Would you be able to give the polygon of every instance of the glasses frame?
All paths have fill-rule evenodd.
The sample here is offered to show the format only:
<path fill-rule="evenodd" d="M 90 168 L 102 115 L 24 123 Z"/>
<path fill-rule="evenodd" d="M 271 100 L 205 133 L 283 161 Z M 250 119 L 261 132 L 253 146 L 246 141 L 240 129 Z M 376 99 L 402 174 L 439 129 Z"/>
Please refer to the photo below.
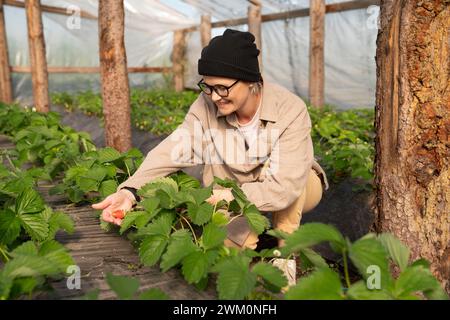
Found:
<path fill-rule="evenodd" d="M 205 83 L 203 79 L 201 79 L 197 84 L 201 91 L 208 95 L 212 95 L 213 90 L 216 94 L 223 98 L 228 97 L 230 92 L 230 90 L 234 85 L 240 81 L 240 79 L 236 80 L 234 83 L 229 86 L 220 85 L 211 86 Z M 226 89 L 227 94 L 225 95 L 221 95 L 218 91 L 220 90 L 217 88 L 215 88 L 219 86 L 222 88 Z M 209 93 L 205 92 L 201 85 L 205 85 L 211 92 Z"/>

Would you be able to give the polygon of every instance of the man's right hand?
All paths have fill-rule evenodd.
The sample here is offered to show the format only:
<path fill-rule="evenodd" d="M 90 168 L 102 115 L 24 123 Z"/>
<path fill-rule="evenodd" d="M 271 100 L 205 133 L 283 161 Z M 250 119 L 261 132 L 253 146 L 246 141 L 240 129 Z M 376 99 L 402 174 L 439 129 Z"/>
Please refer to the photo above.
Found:
<path fill-rule="evenodd" d="M 130 191 L 125 189 L 122 189 L 117 192 L 108 196 L 102 201 L 98 203 L 92 204 L 92 208 L 96 209 L 103 210 L 101 216 L 104 221 L 120 225 L 127 211 L 131 210 L 136 200 L 134 196 Z"/>

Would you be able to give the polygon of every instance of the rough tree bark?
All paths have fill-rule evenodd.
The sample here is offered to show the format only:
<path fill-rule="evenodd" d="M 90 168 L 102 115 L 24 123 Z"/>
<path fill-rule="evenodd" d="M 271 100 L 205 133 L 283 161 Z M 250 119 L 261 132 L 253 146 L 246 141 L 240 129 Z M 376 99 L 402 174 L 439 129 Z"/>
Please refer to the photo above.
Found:
<path fill-rule="evenodd" d="M 450 0 L 386 0 L 381 2 L 380 27 L 377 43 L 377 80 L 376 113 L 375 125 L 377 130 L 375 179 L 377 190 L 375 231 L 391 232 L 409 246 L 412 252 L 412 258 L 424 257 L 430 261 L 432 272 L 441 282 L 446 291 L 450 293 L 450 131 Z"/>
<path fill-rule="evenodd" d="M 261 27 L 262 21 L 261 10 L 262 10 L 260 1 L 255 1 L 250 4 L 248 8 L 248 31 L 255 36 L 255 43 L 257 47 L 260 51 L 258 58 L 260 71 L 261 73 L 263 68 L 262 59 L 262 34 Z"/>
<path fill-rule="evenodd" d="M 172 63 L 174 88 L 176 92 L 180 92 L 184 90 L 184 84 L 185 86 L 184 77 L 184 66 L 186 62 L 185 60 L 186 46 L 186 32 L 182 30 L 175 30 L 174 33 L 173 47 L 172 56 Z"/>
<path fill-rule="evenodd" d="M 28 30 L 28 37 L 29 51 L 31 70 L 34 103 L 37 111 L 42 112 L 49 112 L 48 74 L 47 67 L 44 35 L 42 21 L 40 0 L 25 0 L 25 4 Z"/>
<path fill-rule="evenodd" d="M 309 68 L 309 96 L 312 107 L 323 108 L 324 102 L 324 93 L 325 71 L 324 58 L 325 18 L 326 6 L 324 0 L 310 0 L 310 47 L 309 56 L 310 61 Z"/>
<path fill-rule="evenodd" d="M 121 152 L 127 151 L 132 147 L 131 138 L 131 125 L 129 88 L 127 68 L 127 61 L 124 43 L 124 10 L 123 1 L 119 1 L 99 0 L 99 7 L 98 21 L 99 25 L 99 38 L 100 60 L 103 106 L 103 111 L 105 122 L 105 135 L 106 145 L 113 147 Z"/>
<path fill-rule="evenodd" d="M 200 30 L 201 42 L 202 48 L 203 48 L 208 45 L 208 44 L 211 39 L 211 16 L 209 15 L 202 15 L 201 18 Z"/>

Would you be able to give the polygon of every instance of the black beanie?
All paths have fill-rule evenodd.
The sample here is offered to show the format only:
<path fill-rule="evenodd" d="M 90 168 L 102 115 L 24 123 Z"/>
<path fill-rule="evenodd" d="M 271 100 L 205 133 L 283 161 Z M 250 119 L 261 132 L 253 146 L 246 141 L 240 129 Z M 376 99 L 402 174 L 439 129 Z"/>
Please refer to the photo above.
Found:
<path fill-rule="evenodd" d="M 255 39 L 254 35 L 249 32 L 243 32 L 236 30 L 226 29 L 223 35 L 212 38 L 207 46 L 202 49 L 201 57 L 198 61 L 198 73 L 201 75 L 225 77 L 252 82 L 257 82 L 261 80 L 258 60 L 259 50 L 254 43 Z"/>

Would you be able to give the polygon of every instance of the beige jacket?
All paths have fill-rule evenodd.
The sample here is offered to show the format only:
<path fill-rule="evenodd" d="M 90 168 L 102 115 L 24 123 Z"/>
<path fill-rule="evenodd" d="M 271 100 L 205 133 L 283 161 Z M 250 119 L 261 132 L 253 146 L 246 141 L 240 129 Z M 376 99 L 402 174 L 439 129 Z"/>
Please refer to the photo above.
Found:
<path fill-rule="evenodd" d="M 311 121 L 305 103 L 297 96 L 280 86 L 270 83 L 264 83 L 262 104 L 260 112 L 258 142 L 248 147 L 239 132 L 235 113 L 227 116 L 222 115 L 209 96 L 202 93 L 191 106 L 182 124 L 156 147 L 150 151 L 134 175 L 118 186 L 118 190 L 124 187 L 132 187 L 138 189 L 153 179 L 165 176 L 184 168 L 191 167 L 199 164 L 203 164 L 203 186 L 211 185 L 214 176 L 236 180 L 248 198 L 261 211 L 276 211 L 286 208 L 299 196 L 305 185 L 311 167 L 320 174 L 325 188 L 328 189 L 328 182 L 325 173 L 313 157 L 313 146 L 310 134 L 311 128 Z"/>

